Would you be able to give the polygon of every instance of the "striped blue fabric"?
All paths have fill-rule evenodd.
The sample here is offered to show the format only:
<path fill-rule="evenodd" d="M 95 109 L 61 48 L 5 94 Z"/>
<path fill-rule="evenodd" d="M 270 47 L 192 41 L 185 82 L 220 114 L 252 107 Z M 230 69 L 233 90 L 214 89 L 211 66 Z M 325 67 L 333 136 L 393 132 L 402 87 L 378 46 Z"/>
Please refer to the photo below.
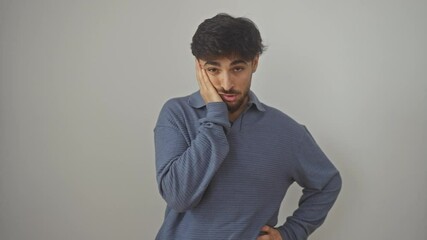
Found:
<path fill-rule="evenodd" d="M 323 223 L 341 188 L 341 178 L 338 171 L 316 143 L 306 128 L 278 110 L 261 103 L 252 91 L 246 111 L 232 124 L 228 120 L 228 112 L 226 104 L 221 102 L 205 104 L 198 91 L 189 96 L 172 99 L 166 102 L 161 111 L 154 130 L 155 142 L 156 173 L 159 191 L 167 204 L 163 223 L 157 235 L 157 240 L 247 240 L 256 239 L 262 226 L 267 225 L 276 226 L 285 240 L 306 240 L 312 232 Z M 290 185 L 295 182 L 304 189 L 297 210 L 286 219 L 278 219 L 279 208 Z"/>

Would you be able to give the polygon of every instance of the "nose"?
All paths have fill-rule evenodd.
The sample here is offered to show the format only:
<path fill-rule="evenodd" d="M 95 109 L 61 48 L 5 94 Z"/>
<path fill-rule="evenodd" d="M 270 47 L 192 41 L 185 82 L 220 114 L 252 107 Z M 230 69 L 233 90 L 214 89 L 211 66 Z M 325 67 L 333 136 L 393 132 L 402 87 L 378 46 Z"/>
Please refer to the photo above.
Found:
<path fill-rule="evenodd" d="M 234 86 L 232 78 L 233 77 L 229 75 L 231 74 L 227 72 L 224 72 L 221 77 L 221 86 L 224 90 L 228 91 L 232 89 Z"/>

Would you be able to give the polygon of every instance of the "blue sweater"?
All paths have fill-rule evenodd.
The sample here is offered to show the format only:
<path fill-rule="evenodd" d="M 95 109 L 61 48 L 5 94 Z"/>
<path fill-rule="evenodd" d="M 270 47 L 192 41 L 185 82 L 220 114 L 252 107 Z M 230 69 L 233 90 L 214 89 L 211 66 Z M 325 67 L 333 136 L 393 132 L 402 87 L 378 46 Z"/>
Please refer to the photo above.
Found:
<path fill-rule="evenodd" d="M 198 91 L 190 96 L 172 99 L 166 102 L 160 113 L 154 132 L 155 138 L 156 170 L 159 190 L 167 205 L 163 223 L 155 239 L 162 240 L 247 240 L 256 239 L 262 226 L 267 225 L 276 226 L 285 240 L 297 240 L 307 239 L 312 232 L 323 223 L 341 188 L 341 179 L 338 171 L 321 150 L 305 127 L 278 110 L 261 103 L 251 91 L 247 110 L 232 124 L 228 121 L 228 112 L 226 104 L 221 102 L 205 104 Z M 288 219 L 282 219 L 277 227 L 279 208 L 288 188 L 293 182 L 297 182 L 303 189 L 298 209 Z"/>

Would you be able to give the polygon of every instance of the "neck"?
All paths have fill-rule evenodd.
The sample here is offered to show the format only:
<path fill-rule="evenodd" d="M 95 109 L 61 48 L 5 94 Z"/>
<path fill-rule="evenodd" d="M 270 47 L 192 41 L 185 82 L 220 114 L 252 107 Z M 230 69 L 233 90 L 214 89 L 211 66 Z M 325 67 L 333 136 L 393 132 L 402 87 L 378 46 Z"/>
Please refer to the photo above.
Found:
<path fill-rule="evenodd" d="M 229 120 L 230 122 L 234 122 L 243 112 L 246 109 L 249 97 L 246 97 L 244 101 L 241 105 L 236 111 L 230 112 L 229 113 Z"/>

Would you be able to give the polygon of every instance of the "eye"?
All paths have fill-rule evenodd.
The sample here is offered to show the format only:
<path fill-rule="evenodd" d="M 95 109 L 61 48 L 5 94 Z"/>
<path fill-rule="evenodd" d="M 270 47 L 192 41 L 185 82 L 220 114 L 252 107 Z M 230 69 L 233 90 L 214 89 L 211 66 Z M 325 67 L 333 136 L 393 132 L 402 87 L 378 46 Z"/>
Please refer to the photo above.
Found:
<path fill-rule="evenodd" d="M 241 67 L 240 66 L 233 68 L 233 71 L 236 72 L 240 72 L 244 70 L 244 67 Z"/>
<path fill-rule="evenodd" d="M 207 71 L 210 73 L 214 74 L 218 72 L 219 70 L 216 68 L 207 68 Z"/>

